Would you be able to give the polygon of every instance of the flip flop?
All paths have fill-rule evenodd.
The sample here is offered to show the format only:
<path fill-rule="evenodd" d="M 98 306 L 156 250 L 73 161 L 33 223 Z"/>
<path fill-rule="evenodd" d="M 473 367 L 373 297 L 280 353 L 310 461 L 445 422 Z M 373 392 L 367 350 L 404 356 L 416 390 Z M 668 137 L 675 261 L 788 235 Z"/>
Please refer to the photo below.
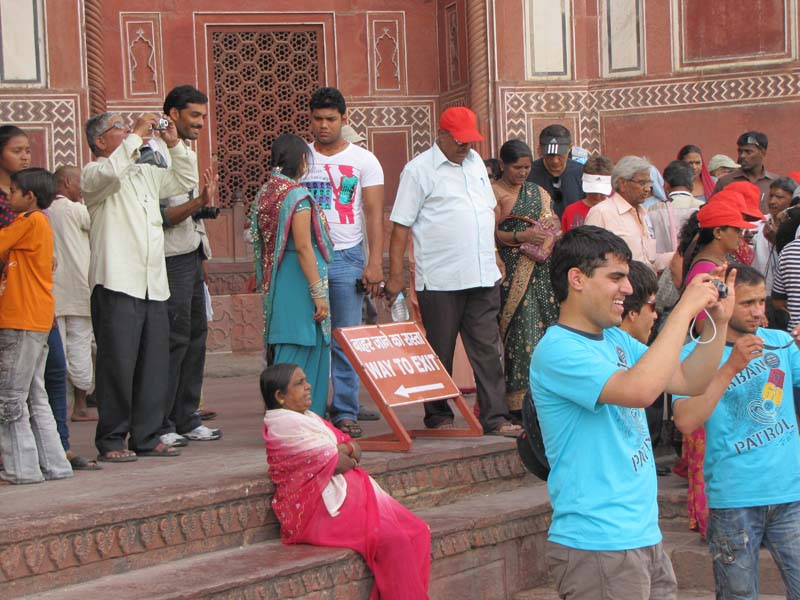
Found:
<path fill-rule="evenodd" d="M 92 471 L 96 470 L 100 470 L 103 468 L 99 465 L 98 465 L 96 460 L 86 459 L 88 458 L 78 455 L 74 455 L 69 461 L 71 465 L 73 470 L 87 470 Z"/>
<path fill-rule="evenodd" d="M 348 420 L 344 420 L 334 424 L 336 427 L 348 435 L 352 438 L 360 438 L 363 434 L 361 427 L 355 422 Z"/>
<path fill-rule="evenodd" d="M 216 411 L 204 410 L 202 409 L 197 411 L 199 417 L 203 420 L 212 420 L 218 416 Z"/>
<path fill-rule="evenodd" d="M 94 415 L 89 412 L 88 408 L 84 409 L 79 409 L 72 414 L 70 420 L 74 422 L 98 421 L 98 417 L 95 413 Z"/>
<path fill-rule="evenodd" d="M 138 451 L 137 454 L 140 457 L 171 457 L 180 456 L 181 451 L 174 447 L 161 443 L 160 442 L 157 446 L 150 450 Z"/>
<path fill-rule="evenodd" d="M 380 415 L 377 413 L 364 408 L 360 408 L 357 417 L 357 421 L 376 421 L 380 420 Z"/>
<path fill-rule="evenodd" d="M 126 453 L 116 456 L 109 456 L 109 453 L 103 454 L 98 454 L 97 461 L 101 462 L 116 463 L 120 463 L 133 462 L 139 459 L 135 453 L 128 451 L 122 450 L 120 451 L 109 451 L 112 452 L 121 452 Z"/>
<path fill-rule="evenodd" d="M 486 432 L 486 435 L 490 435 L 508 437 L 517 437 L 523 433 L 523 428 L 510 422 L 506 422 L 490 431 Z"/>

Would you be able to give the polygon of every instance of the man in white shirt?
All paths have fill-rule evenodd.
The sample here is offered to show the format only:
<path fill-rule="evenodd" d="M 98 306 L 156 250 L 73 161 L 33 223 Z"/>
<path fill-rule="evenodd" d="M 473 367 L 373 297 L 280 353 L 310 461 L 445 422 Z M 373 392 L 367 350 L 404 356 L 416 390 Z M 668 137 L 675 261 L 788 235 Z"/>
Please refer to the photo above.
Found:
<path fill-rule="evenodd" d="M 648 208 L 647 215 L 652 225 L 656 243 L 656 253 L 662 253 L 673 252 L 677 250 L 679 232 L 690 216 L 705 203 L 691 195 L 694 176 L 694 170 L 688 162 L 676 160 L 668 164 L 663 173 L 665 191 L 667 195 L 666 201 L 657 201 Z"/>
<path fill-rule="evenodd" d="M 436 144 L 405 165 L 390 219 L 393 223 L 390 244 L 390 275 L 384 290 L 389 302 L 403 289 L 403 259 L 410 231 L 413 238 L 415 267 L 415 287 L 427 338 L 448 372 L 452 374 L 456 337 L 460 333 L 475 376 L 481 424 L 487 434 L 518 435 L 522 427 L 512 424 L 505 402 L 505 387 L 497 317 L 500 304 L 499 288 L 503 267 L 495 248 L 494 240 L 496 200 L 482 159 L 470 146 L 483 138 L 478 131 L 476 115 L 466 107 L 451 107 L 441 114 Z M 425 402 L 425 426 L 434 429 L 453 429 L 453 413 L 447 401 Z"/>
<path fill-rule="evenodd" d="M 591 208 L 586 218 L 585 224 L 601 227 L 614 233 L 623 239 L 631 250 L 633 260 L 647 263 L 659 274 L 669 263 L 673 253 L 659 253 L 656 248 L 656 244 L 651 225 L 647 217 L 647 212 L 641 204 L 651 195 L 653 183 L 650 173 L 651 165 L 646 159 L 636 156 L 625 156 L 617 162 L 612 173 L 612 184 L 615 194 Z"/>
<path fill-rule="evenodd" d="M 311 126 L 314 142 L 310 144 L 311 154 L 307 173 L 301 181 L 326 214 L 335 254 L 328 272 L 332 328 L 361 325 L 364 292 L 376 297 L 380 294 L 383 281 L 383 199 L 384 177 L 381 165 L 371 152 L 345 140 L 341 131 L 347 120 L 346 103 L 340 90 L 324 86 L 313 93 L 310 100 Z M 331 420 L 335 425 L 353 437 L 359 437 L 362 432 L 357 422 L 360 413 L 358 399 L 359 384 L 357 375 L 337 342 L 332 340 L 331 370 L 333 393 L 329 411 Z M 365 265 L 362 244 L 365 229 L 369 247 L 369 258 Z"/>
<path fill-rule="evenodd" d="M 195 188 L 186 193 L 161 199 L 161 210 L 164 223 L 164 244 L 170 295 L 167 305 L 170 325 L 169 391 L 167 408 L 161 430 L 161 441 L 172 446 L 185 446 L 189 441 L 209 441 L 221 439 L 221 431 L 203 425 L 198 410 L 202 390 L 207 331 L 207 322 L 203 262 L 211 257 L 211 251 L 201 212 L 216 192 L 216 180 L 209 169 L 205 174 L 205 186 L 200 194 Z M 164 112 L 175 124 L 178 135 L 182 142 L 196 140 L 205 123 L 208 99 L 204 93 L 190 85 L 182 85 L 174 88 L 166 96 L 163 107 Z M 143 155 L 139 162 L 156 162 L 158 166 L 167 167 L 171 164 L 170 154 L 163 138 L 153 136 L 142 151 L 153 150 L 154 156 Z M 187 142 L 188 153 L 194 154 Z"/>
<path fill-rule="evenodd" d="M 87 406 L 86 397 L 93 383 L 92 344 L 93 335 L 92 330 L 88 276 L 90 260 L 90 217 L 85 205 L 81 201 L 80 178 L 81 170 L 74 166 L 62 166 L 55 173 L 58 192 L 48 211 L 55 242 L 54 247 L 56 266 L 53 276 L 53 292 L 55 297 L 58 328 L 65 354 L 68 380 L 74 391 L 74 401 L 71 421 L 86 421 L 98 419 Z"/>
<path fill-rule="evenodd" d="M 180 140 L 173 122 L 160 134 L 169 149 L 172 163 L 168 169 L 136 164 L 142 141 L 158 124 L 159 116 L 148 113 L 137 119 L 132 131 L 117 113 L 104 113 L 90 118 L 85 126 L 88 145 L 97 159 L 82 170 L 81 188 L 91 219 L 89 284 L 92 290 L 91 303 L 92 321 L 97 345 L 96 390 L 99 418 L 95 441 L 100 460 L 111 462 L 130 462 L 140 456 L 176 456 L 180 451 L 160 442 L 159 433 L 168 399 L 169 363 L 169 323 L 166 302 L 170 295 L 164 255 L 164 238 L 159 199 L 187 192 L 198 184 L 196 158 Z M 128 450 L 124 445 L 128 435 Z"/>

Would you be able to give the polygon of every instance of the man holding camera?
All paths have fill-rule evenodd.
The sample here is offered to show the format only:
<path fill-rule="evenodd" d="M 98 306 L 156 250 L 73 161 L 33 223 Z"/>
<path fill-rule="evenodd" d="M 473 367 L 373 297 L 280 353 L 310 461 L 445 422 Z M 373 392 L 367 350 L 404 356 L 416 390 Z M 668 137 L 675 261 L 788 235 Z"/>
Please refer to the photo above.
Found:
<path fill-rule="evenodd" d="M 118 114 L 106 112 L 89 118 L 85 127 L 87 142 L 96 159 L 84 168 L 81 175 L 81 188 L 91 220 L 89 284 L 91 289 L 91 315 L 97 345 L 96 390 L 99 417 L 95 441 L 101 460 L 109 462 L 131 462 L 142 456 L 176 456 L 179 451 L 159 441 L 159 430 L 167 401 L 169 361 L 169 321 L 166 304 L 170 294 L 164 255 L 164 238 L 158 198 L 184 193 L 197 184 L 196 156 L 181 142 L 172 121 L 161 134 L 171 160 L 171 168 L 165 169 L 137 163 L 143 138 L 159 125 L 158 115 L 146 114 L 137 119 L 132 131 Z"/>
<path fill-rule="evenodd" d="M 164 230 L 164 248 L 170 295 L 167 305 L 169 317 L 170 353 L 169 364 L 169 394 L 161 432 L 161 442 L 171 446 L 185 446 L 189 441 L 211 441 L 221 438 L 221 431 L 203 426 L 198 411 L 202 388 L 207 331 L 207 322 L 203 262 L 211 257 L 210 246 L 202 218 L 215 218 L 216 207 L 208 206 L 216 192 L 216 182 L 209 168 L 204 174 L 204 186 L 201 194 L 194 188 L 184 193 L 160 199 Z M 178 137 L 190 154 L 195 155 L 186 142 L 197 140 L 205 123 L 208 99 L 204 93 L 189 85 L 182 85 L 171 90 L 165 98 L 163 110 L 175 124 Z M 165 139 L 154 136 L 143 150 L 141 161 L 168 168 L 171 161 Z"/>

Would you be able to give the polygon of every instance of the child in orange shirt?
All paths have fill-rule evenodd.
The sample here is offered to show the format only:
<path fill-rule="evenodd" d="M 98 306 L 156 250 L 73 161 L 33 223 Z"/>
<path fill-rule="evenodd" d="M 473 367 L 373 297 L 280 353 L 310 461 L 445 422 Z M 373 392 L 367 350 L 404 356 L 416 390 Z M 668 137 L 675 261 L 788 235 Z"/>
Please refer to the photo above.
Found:
<path fill-rule="evenodd" d="M 72 476 L 72 470 L 61 445 L 51 407 L 45 390 L 43 377 L 48 350 L 47 340 L 54 318 L 54 298 L 52 293 L 53 249 L 53 235 L 47 218 L 41 211 L 51 204 L 56 188 L 54 176 L 45 169 L 29 168 L 12 175 L 8 203 L 17 216 L 12 223 L 0 231 L 0 260 L 4 265 L 0 285 L 0 446 L 5 468 L 0 477 L 12 483 L 36 483 L 48 479 L 58 479 Z"/>

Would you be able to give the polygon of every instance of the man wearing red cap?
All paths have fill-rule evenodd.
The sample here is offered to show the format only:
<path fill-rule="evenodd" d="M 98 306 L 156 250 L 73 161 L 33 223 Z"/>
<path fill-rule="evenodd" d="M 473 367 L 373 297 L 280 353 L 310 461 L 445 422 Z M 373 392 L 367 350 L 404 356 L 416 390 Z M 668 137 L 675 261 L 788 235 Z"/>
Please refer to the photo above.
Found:
<path fill-rule="evenodd" d="M 441 114 L 436 144 L 405 165 L 390 218 L 393 223 L 390 245 L 390 276 L 384 288 L 389 302 L 403 289 L 403 259 L 410 231 L 413 239 L 415 268 L 414 282 L 427 338 L 448 372 L 452 373 L 456 337 L 460 333 L 475 375 L 481 422 L 486 433 L 503 435 L 517 435 L 522 428 L 512 424 L 504 401 L 505 389 L 502 364 L 498 350 L 500 341 L 497 317 L 500 303 L 499 288 L 501 265 L 494 244 L 495 211 L 496 201 L 481 157 L 471 147 L 472 143 L 483 139 L 478 130 L 476 115 L 466 107 L 450 107 Z M 425 426 L 436 429 L 452 428 L 453 413 L 446 401 L 425 402 Z"/>

